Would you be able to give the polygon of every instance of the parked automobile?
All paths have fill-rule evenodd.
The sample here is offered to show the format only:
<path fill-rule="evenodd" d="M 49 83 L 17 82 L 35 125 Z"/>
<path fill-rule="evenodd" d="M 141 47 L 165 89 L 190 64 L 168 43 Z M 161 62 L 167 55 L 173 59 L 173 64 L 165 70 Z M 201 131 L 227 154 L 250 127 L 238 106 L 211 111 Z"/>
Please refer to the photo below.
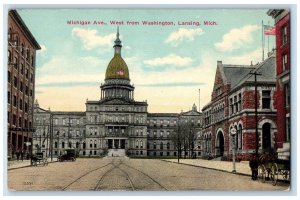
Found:
<path fill-rule="evenodd" d="M 66 149 L 64 154 L 63 154 L 59 156 L 58 157 L 58 161 L 60 162 L 67 161 L 65 160 L 70 161 L 75 161 L 76 159 L 76 150 L 74 149 Z"/>

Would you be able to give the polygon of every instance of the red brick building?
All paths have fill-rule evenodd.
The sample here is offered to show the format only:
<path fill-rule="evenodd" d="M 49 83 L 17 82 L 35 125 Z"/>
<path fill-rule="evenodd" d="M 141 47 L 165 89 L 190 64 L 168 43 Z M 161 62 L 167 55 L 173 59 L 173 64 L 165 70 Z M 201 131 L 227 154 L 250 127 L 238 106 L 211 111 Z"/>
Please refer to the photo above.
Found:
<path fill-rule="evenodd" d="M 276 84 L 275 75 L 275 52 L 263 62 L 256 65 L 245 66 L 239 65 L 226 65 L 218 60 L 211 102 L 202 108 L 204 125 L 201 134 L 201 140 L 200 144 L 203 157 L 209 156 L 231 158 L 233 146 L 235 147 L 238 158 L 246 159 L 249 154 L 255 152 L 256 147 L 255 106 L 255 86 L 254 75 L 251 75 L 252 72 L 258 72 L 262 75 L 257 76 L 258 106 L 258 117 L 259 153 L 264 152 L 272 152 L 278 148 L 278 140 L 276 120 L 276 95 L 275 88 Z M 230 135 L 232 127 L 238 130 L 234 138 Z"/>
<path fill-rule="evenodd" d="M 32 141 L 33 125 L 33 109 L 35 89 L 35 68 L 36 50 L 42 49 L 39 45 L 19 15 L 16 10 L 10 10 L 8 16 L 8 63 L 7 67 L 8 71 L 7 78 L 8 76 L 7 89 L 7 114 L 8 138 L 7 136 L 8 144 L 8 158 L 16 158 L 16 152 L 24 151 L 24 154 L 29 153 Z"/>
<path fill-rule="evenodd" d="M 277 116 L 278 132 L 278 136 L 282 142 L 278 144 L 280 149 L 278 151 L 279 157 L 284 158 L 290 158 L 290 14 L 289 10 L 279 9 L 272 9 L 268 11 L 268 15 L 273 17 L 275 19 L 276 41 L 276 62 L 277 66 L 276 71 L 276 77 L 277 81 L 276 84 L 277 102 L 276 100 L 277 108 Z"/>

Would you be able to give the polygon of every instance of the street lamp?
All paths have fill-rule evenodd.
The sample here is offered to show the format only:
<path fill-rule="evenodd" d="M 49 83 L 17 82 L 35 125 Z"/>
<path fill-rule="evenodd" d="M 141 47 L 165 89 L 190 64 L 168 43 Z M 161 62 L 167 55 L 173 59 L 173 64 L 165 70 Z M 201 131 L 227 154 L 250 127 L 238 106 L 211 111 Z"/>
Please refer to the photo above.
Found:
<path fill-rule="evenodd" d="M 235 158 L 235 136 L 237 131 L 234 127 L 231 129 L 232 143 L 232 148 L 233 162 L 233 168 L 232 172 L 235 173 L 236 173 Z"/>

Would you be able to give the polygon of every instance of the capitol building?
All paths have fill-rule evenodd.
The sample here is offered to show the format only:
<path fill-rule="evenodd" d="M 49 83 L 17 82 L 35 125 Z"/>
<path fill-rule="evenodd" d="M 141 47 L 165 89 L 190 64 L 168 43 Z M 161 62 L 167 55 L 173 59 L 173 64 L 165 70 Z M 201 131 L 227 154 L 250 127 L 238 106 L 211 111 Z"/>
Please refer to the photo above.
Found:
<path fill-rule="evenodd" d="M 34 124 L 35 131 L 33 137 L 33 152 L 43 151 L 46 156 L 51 156 L 55 157 L 64 153 L 65 149 L 76 149 L 79 156 L 97 157 L 102 156 L 169 156 L 173 157 L 178 155 L 177 147 L 174 143 L 174 136 L 178 130 L 179 123 L 185 123 L 190 125 L 194 133 L 195 137 L 191 145 L 181 153 L 190 156 L 191 152 L 197 156 L 201 156 L 201 147 L 197 138 L 200 133 L 202 125 L 202 115 L 194 105 L 190 111 L 178 113 L 149 113 L 147 101 L 138 101 L 134 99 L 134 91 L 135 87 L 131 84 L 129 69 L 121 54 L 122 47 L 118 31 L 114 45 L 114 55 L 107 67 L 104 82 L 100 85 L 101 99 L 97 100 L 86 100 L 86 110 L 83 112 L 75 112 L 53 111 L 41 108 L 36 100 L 34 107 Z"/>

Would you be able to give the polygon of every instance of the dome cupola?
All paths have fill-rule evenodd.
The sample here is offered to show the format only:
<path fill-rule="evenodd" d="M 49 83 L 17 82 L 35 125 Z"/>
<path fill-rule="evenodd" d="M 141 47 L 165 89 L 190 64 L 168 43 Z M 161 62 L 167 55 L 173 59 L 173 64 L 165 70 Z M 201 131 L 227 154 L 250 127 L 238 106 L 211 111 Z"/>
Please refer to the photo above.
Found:
<path fill-rule="evenodd" d="M 117 33 L 117 37 L 115 41 L 113 42 L 115 43 L 114 48 L 115 49 L 114 56 L 109 63 L 107 68 L 106 71 L 105 80 L 112 79 L 125 79 L 130 80 L 129 77 L 129 71 L 127 65 L 121 56 L 121 47 L 122 49 L 121 41 L 119 38 L 119 29 L 118 27 Z"/>

